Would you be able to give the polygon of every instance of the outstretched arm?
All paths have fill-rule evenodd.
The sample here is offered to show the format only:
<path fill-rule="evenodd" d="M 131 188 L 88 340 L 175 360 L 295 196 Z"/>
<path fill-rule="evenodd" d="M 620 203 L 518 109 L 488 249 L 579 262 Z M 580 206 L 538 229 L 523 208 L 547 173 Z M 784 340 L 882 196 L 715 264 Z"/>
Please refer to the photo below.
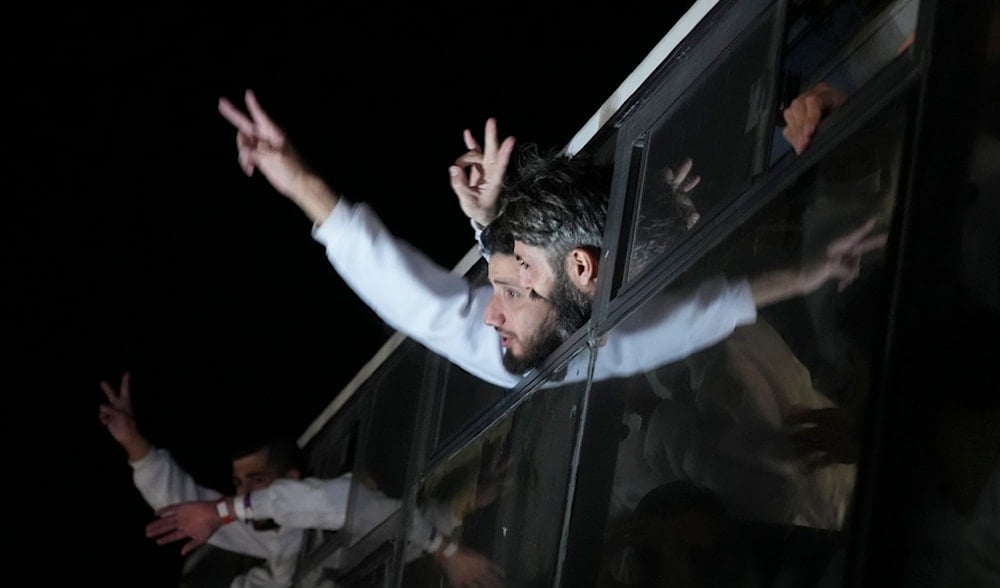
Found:
<path fill-rule="evenodd" d="M 236 141 L 240 166 L 246 175 L 251 176 L 256 168 L 262 173 L 276 190 L 297 204 L 315 224 L 320 224 L 324 221 L 339 201 L 339 196 L 316 174 L 303 161 L 281 128 L 276 125 L 260 106 L 253 92 L 248 89 L 244 95 L 249 117 L 225 98 L 220 98 L 218 105 L 219 112 L 237 129 Z"/>
<path fill-rule="evenodd" d="M 352 474 L 345 474 L 336 478 L 327 479 L 311 478 L 301 479 L 279 478 L 268 486 L 243 495 L 179 502 L 158 509 L 154 520 L 146 526 L 146 536 L 161 545 L 188 539 L 182 548 L 183 554 L 205 543 L 221 527 L 237 520 L 257 528 L 260 521 L 271 520 L 280 525 L 295 528 L 316 528 L 337 530 L 343 527 L 351 484 Z M 356 501 L 360 504 L 367 504 L 374 500 L 363 501 L 372 493 L 359 486 L 357 491 L 362 493 Z M 399 501 L 393 501 L 388 510 Z"/>
<path fill-rule="evenodd" d="M 499 213 L 499 198 L 507 166 L 516 141 L 513 136 L 506 137 L 502 143 L 498 143 L 496 119 L 491 117 L 486 121 L 483 148 L 479 145 L 469 129 L 464 129 L 463 138 L 468 151 L 459 157 L 449 169 L 451 186 L 459 200 L 459 204 L 464 214 L 481 227 L 488 225 Z"/>
<path fill-rule="evenodd" d="M 115 440 L 119 442 L 126 451 L 130 461 L 136 461 L 147 455 L 151 448 L 151 444 L 139 431 L 134 418 L 130 394 L 130 372 L 125 372 L 122 376 L 120 387 L 117 391 L 106 381 L 101 381 L 100 385 L 108 401 L 99 407 L 99 420 L 104 425 Z"/>
<path fill-rule="evenodd" d="M 154 447 L 139 431 L 134 418 L 131 400 L 131 375 L 126 371 L 117 390 L 106 381 L 101 381 L 100 385 L 108 401 L 99 407 L 99 418 L 119 444 L 126 450 L 133 473 L 134 483 L 148 504 L 154 509 L 177 501 L 199 499 L 218 495 L 216 491 L 198 485 L 192 477 L 179 466 L 165 449 Z"/>

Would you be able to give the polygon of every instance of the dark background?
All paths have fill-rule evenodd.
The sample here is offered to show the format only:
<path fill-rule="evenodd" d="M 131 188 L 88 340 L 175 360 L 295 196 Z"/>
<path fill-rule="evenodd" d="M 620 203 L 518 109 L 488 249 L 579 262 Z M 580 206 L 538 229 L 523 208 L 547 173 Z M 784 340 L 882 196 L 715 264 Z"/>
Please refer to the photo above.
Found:
<path fill-rule="evenodd" d="M 472 246 L 472 235 L 448 185 L 447 166 L 465 149 L 460 134 L 468 126 L 480 137 L 486 117 L 498 116 L 500 133 L 545 146 L 563 146 L 659 41 L 690 2 L 659 2 L 459 4 L 436 8 L 296 2 L 257 7 L 124 6 L 117 8 L 35 6 L 6 19 L 3 65 L 5 103 L 4 198 L 5 381 L 9 534 L 14 546 L 13 571 L 24 566 L 28 585 L 165 586 L 176 582 L 177 546 L 157 547 L 143 537 L 152 513 L 133 487 L 124 452 L 97 421 L 100 379 L 117 383 L 123 370 L 132 370 L 136 418 L 153 443 L 169 448 L 204 484 L 225 488 L 229 478 L 228 440 L 266 426 L 299 434 L 393 333 L 352 294 L 329 266 L 304 214 L 257 176 L 247 179 L 236 164 L 235 131 L 215 110 L 220 95 L 240 104 L 248 86 L 312 165 L 347 197 L 370 202 L 389 227 L 446 266 L 453 267 Z"/>

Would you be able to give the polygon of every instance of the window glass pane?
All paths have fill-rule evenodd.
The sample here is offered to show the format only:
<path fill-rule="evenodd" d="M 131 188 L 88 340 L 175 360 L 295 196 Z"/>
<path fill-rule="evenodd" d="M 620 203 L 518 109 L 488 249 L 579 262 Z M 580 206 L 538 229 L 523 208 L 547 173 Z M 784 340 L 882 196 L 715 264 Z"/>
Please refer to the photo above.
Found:
<path fill-rule="evenodd" d="M 819 0 L 792 2 L 789 14 L 786 44 L 783 60 L 784 75 L 778 110 L 783 110 L 796 100 L 808 95 L 821 83 L 830 88 L 822 102 L 816 102 L 816 108 L 827 109 L 832 104 L 841 104 L 857 92 L 883 68 L 907 50 L 914 39 L 920 0 L 873 1 L 847 0 L 832 3 Z M 785 117 L 779 117 L 772 148 L 772 162 L 791 151 L 791 145 L 783 136 Z"/>
<path fill-rule="evenodd" d="M 757 160 L 769 132 L 767 96 L 773 82 L 772 62 L 775 19 L 772 10 L 726 52 L 693 84 L 676 107 L 670 107 L 651 125 L 643 140 L 643 160 L 637 187 L 638 193 L 637 214 L 631 247 L 632 254 L 626 277 L 629 282 L 651 260 L 683 236 L 696 220 L 703 224 L 748 186 L 752 176 L 759 171 Z M 686 184 L 697 177 L 701 178 L 693 189 Z M 658 108 L 655 96 L 645 107 Z M 684 174 L 685 160 L 691 162 L 690 173 Z"/>
<path fill-rule="evenodd" d="M 825 79 L 848 89 L 857 89 L 905 49 L 913 39 L 919 5 L 919 0 L 872 1 L 848 0 L 833 2 L 810 0 L 791 4 L 784 63 L 787 72 L 808 84 Z"/>
<path fill-rule="evenodd" d="M 790 3 L 781 79 L 775 80 L 770 73 L 773 14 L 758 21 L 757 27 L 735 43 L 733 49 L 719 58 L 720 66 L 706 73 L 703 80 L 695 83 L 676 107 L 668 107 L 635 146 L 640 160 L 635 188 L 637 196 L 636 220 L 625 279 L 627 285 L 650 262 L 679 242 L 690 229 L 700 228 L 730 201 L 741 194 L 763 167 L 762 159 L 769 159 L 771 164 L 792 151 L 792 145 L 784 136 L 786 125 L 782 112 L 797 98 L 803 98 L 822 81 L 831 89 L 822 96 L 840 106 L 890 62 L 906 51 L 914 36 L 919 0 L 865 2 L 854 0 L 831 2 L 809 0 Z M 777 85 L 776 106 L 767 105 L 773 85 Z M 763 128 L 773 114 L 776 125 L 771 131 Z M 644 107 L 656 104 L 655 97 Z"/>
<path fill-rule="evenodd" d="M 370 418 L 362 442 L 361 470 L 354 472 L 347 527 L 353 542 L 357 541 L 398 510 L 404 494 L 410 451 L 414 444 L 418 415 L 418 406 L 428 353 L 423 347 L 411 341 L 405 341 L 387 362 L 381 371 L 369 381 L 371 389 L 364 392 L 373 396 Z"/>
<path fill-rule="evenodd" d="M 358 414 L 368 415 L 366 400 L 361 394 L 356 394 L 348 405 L 343 408 L 338 418 L 330 421 L 304 447 L 308 460 L 307 476 L 325 479 L 333 479 L 353 471 L 358 438 L 361 425 Z M 314 575 L 326 573 L 313 564 L 313 555 L 330 552 L 332 546 L 342 540 L 342 535 L 338 530 L 320 529 L 308 529 L 305 533 L 300 555 L 300 572 L 307 572 Z M 336 567 L 340 562 L 336 556 L 328 560 L 328 565 Z"/>
<path fill-rule="evenodd" d="M 338 576 L 332 585 L 341 588 L 368 588 L 378 586 L 387 586 L 387 578 L 391 572 L 392 552 L 391 545 L 385 544 L 362 562 L 356 566 L 347 574 L 343 576 Z M 321 584 L 317 586 L 327 586 L 332 584 Z"/>
<path fill-rule="evenodd" d="M 761 306 L 754 321 L 744 321 L 728 335 L 679 360 L 645 368 L 625 381 L 594 382 L 594 395 L 606 388 L 623 395 L 621 411 L 608 411 L 608 418 L 618 420 L 620 433 L 607 508 L 608 521 L 599 573 L 605 581 L 647 587 L 659 573 L 676 580 L 692 577 L 710 585 L 766 585 L 762 580 L 776 573 L 798 585 L 835 584 L 842 573 L 835 565 L 846 549 L 864 421 L 885 344 L 890 277 L 885 260 L 886 248 L 870 237 L 887 234 L 896 205 L 907 108 L 897 103 L 737 227 L 674 282 L 613 330 L 642 318 L 641 324 L 652 325 L 660 298 L 680 295 L 716 276 L 749 276 L 757 294 L 764 290 L 760 278 L 781 267 L 796 271 L 818 267 L 830 244 L 871 221 L 875 223 L 855 241 L 866 244 L 840 258 L 846 271 L 805 296 L 795 296 Z M 694 327 L 671 336 L 691 339 L 704 331 Z M 699 299 L 709 312 L 718 310 L 704 293 Z M 644 329 L 623 330 L 640 338 Z M 710 316 L 719 321 L 730 314 L 719 312 Z"/>
<path fill-rule="evenodd" d="M 506 586 L 551 586 L 554 580 L 577 423 L 582 384 L 538 389 L 473 443 L 431 471 L 420 487 L 419 507 L 425 521 L 429 521 L 461 546 L 462 557 L 490 562 L 503 570 Z M 403 580 L 404 586 L 433 586 L 448 585 L 444 569 L 430 556 L 415 548 L 409 554 Z M 421 534 L 415 524 L 410 537 L 426 536 Z"/>
<path fill-rule="evenodd" d="M 437 440 L 439 444 L 445 442 L 457 433 L 461 432 L 472 420 L 501 399 L 508 390 L 478 379 L 453 364 L 448 364 L 446 377 L 444 381 L 442 411 L 440 417 L 440 424 Z M 428 450 L 432 450 L 438 446 L 434 444 Z"/>

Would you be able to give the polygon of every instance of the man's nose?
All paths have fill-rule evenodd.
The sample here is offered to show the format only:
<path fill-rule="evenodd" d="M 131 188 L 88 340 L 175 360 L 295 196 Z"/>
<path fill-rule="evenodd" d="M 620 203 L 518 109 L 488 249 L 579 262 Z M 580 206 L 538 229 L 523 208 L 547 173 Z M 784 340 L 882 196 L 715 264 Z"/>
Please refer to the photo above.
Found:
<path fill-rule="evenodd" d="M 499 309 L 494 299 L 492 299 L 485 309 L 484 316 L 484 323 L 489 326 L 494 327 L 501 327 L 504 323 L 504 315 Z"/>

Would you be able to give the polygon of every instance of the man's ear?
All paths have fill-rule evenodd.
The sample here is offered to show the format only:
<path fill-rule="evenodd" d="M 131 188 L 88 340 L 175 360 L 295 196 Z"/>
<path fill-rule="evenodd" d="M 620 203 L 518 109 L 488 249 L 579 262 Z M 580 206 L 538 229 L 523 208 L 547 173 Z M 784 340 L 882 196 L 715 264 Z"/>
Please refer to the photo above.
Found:
<path fill-rule="evenodd" d="M 596 253 L 587 248 L 579 247 L 571 250 L 567 256 L 566 263 L 566 273 L 570 281 L 576 289 L 588 296 L 594 296 L 596 292 L 596 285 L 599 261 Z"/>

